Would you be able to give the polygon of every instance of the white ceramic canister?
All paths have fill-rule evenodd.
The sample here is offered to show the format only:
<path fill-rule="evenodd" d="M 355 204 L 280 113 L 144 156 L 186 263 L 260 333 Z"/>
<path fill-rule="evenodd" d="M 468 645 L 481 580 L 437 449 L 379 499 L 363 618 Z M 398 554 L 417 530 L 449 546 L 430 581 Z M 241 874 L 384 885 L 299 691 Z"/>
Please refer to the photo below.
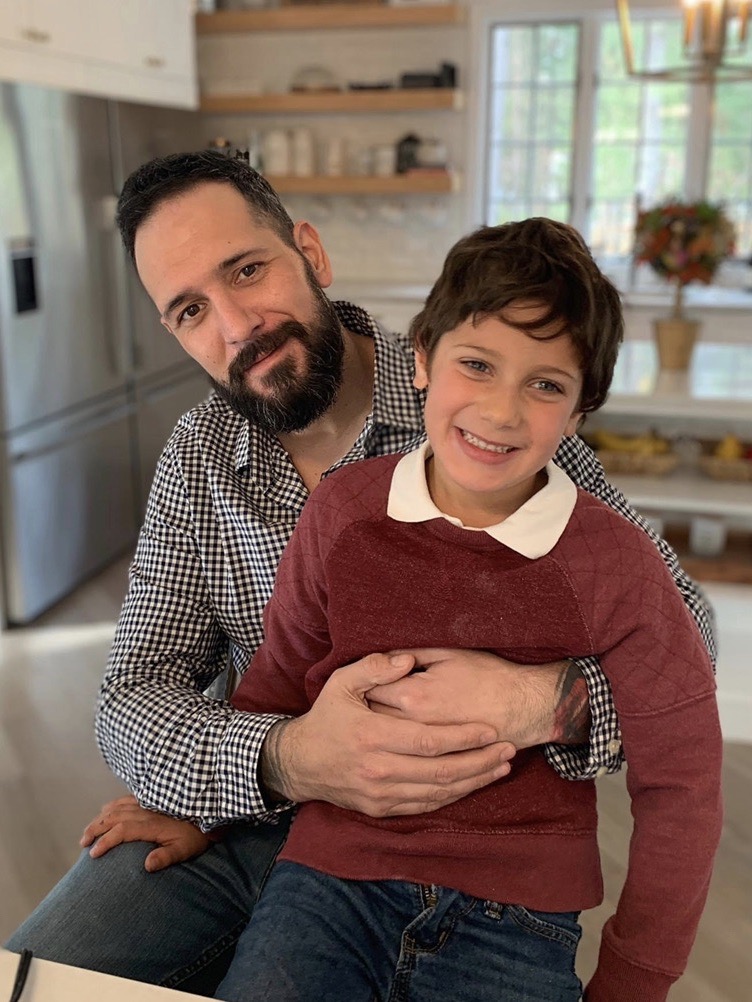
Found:
<path fill-rule="evenodd" d="M 264 173 L 271 176 L 288 176 L 291 172 L 291 147 L 289 133 L 283 129 L 271 129 L 264 133 L 262 139 L 262 154 Z"/>
<path fill-rule="evenodd" d="M 372 147 L 373 159 L 373 171 L 374 175 L 386 177 L 394 175 L 396 171 L 396 147 L 391 144 L 381 144 Z"/>
<path fill-rule="evenodd" d="M 315 172 L 315 158 L 313 134 L 308 127 L 299 127 L 292 130 L 291 141 L 291 173 L 297 177 L 312 177 Z"/>
<path fill-rule="evenodd" d="M 324 142 L 322 148 L 322 171 L 325 176 L 342 176 L 345 172 L 346 145 L 344 138 L 337 136 L 329 136 Z"/>

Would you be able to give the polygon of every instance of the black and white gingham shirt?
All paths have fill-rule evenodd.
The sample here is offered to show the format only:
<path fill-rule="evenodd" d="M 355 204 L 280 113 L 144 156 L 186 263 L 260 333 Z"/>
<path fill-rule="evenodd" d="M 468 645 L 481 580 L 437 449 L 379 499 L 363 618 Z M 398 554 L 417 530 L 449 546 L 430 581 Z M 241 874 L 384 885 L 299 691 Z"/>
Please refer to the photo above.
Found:
<path fill-rule="evenodd" d="M 201 694 L 224 668 L 231 643 L 235 667 L 242 672 L 262 639 L 262 611 L 270 596 L 277 565 L 309 493 L 277 439 L 238 416 L 214 394 L 180 419 L 160 458 L 98 707 L 97 737 L 106 760 L 145 806 L 198 821 L 206 829 L 238 819 L 270 820 L 279 808 L 267 809 L 257 783 L 258 754 L 267 732 L 279 716 L 245 714 Z M 422 395 L 412 388 L 413 360 L 406 340 L 386 336 L 366 313 L 348 303 L 335 304 L 345 328 L 376 340 L 376 377 L 372 412 L 351 451 L 328 472 L 358 459 L 414 449 L 423 439 Z M 547 746 L 550 763 L 566 778 L 587 778 L 620 768 L 621 742 L 609 687 L 594 658 L 578 662 L 588 683 L 592 716 L 590 747 Z M 645 528 L 621 494 L 608 484 L 594 455 L 578 438 L 566 439 L 556 459 L 575 482 Z M 710 611 L 666 544 L 659 546 L 712 652 L 713 641 Z"/>

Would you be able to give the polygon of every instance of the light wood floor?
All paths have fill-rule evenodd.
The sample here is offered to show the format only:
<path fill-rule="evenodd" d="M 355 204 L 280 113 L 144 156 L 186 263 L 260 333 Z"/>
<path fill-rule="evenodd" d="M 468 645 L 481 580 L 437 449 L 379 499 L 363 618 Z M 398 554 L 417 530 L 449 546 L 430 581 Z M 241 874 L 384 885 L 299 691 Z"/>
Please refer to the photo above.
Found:
<path fill-rule="evenodd" d="M 79 832 L 100 804 L 123 791 L 101 760 L 92 736 L 93 705 L 125 586 L 127 566 L 122 560 L 44 617 L 33 628 L 0 633 L 0 941 L 11 932 L 77 857 Z M 727 743 L 725 759 L 725 829 L 709 899 L 688 971 L 671 993 L 671 1002 L 747 1002 L 752 996 L 752 746 Z M 610 777 L 599 781 L 602 856 L 608 896 L 603 905 L 583 916 L 585 934 L 580 952 L 581 977 L 586 980 L 595 965 L 600 927 L 614 906 L 622 882 L 631 823 L 623 777 Z"/>

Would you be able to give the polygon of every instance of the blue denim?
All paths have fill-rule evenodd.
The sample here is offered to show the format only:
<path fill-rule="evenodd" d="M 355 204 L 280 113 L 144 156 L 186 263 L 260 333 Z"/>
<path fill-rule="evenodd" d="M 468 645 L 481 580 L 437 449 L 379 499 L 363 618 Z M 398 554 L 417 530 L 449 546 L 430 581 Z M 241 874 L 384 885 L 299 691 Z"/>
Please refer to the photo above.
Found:
<path fill-rule="evenodd" d="M 238 826 L 228 829 L 223 840 L 195 859 L 153 874 L 144 871 L 144 859 L 154 845 L 147 843 L 125 843 L 95 861 L 86 852 L 16 932 L 11 937 L 5 947 L 19 953 L 24 946 L 42 958 L 146 982 L 211 995 L 229 963 L 234 945 L 248 922 L 262 884 L 287 833 L 289 821 L 286 816 L 278 825 Z"/>
<path fill-rule="evenodd" d="M 445 888 L 394 881 L 344 881 L 284 860 L 274 867 L 248 926 L 239 939 L 232 965 L 215 997 L 230 1002 L 467 1002 L 578 1002 L 583 989 L 573 967 L 581 932 L 577 913 L 536 913 L 517 905 L 500 905 Z"/>

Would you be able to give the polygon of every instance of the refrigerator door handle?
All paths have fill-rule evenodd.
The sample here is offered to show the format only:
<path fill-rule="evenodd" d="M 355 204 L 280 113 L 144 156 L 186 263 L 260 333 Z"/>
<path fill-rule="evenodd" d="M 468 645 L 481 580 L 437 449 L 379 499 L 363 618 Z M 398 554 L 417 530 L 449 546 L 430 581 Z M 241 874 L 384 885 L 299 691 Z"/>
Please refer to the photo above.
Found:
<path fill-rule="evenodd" d="M 129 416 L 132 411 L 132 405 L 125 403 L 115 408 L 106 410 L 96 415 L 70 424 L 65 427 L 63 435 L 59 435 L 42 445 L 21 450 L 17 452 L 12 452 L 10 458 L 13 464 L 19 463 L 38 458 L 59 449 L 62 440 L 68 444 L 84 438 L 99 429 L 112 424 L 122 418 Z"/>
<path fill-rule="evenodd" d="M 129 336 L 130 316 L 128 296 L 127 269 L 128 265 L 124 248 L 115 221 L 117 202 L 117 196 L 111 194 L 101 199 L 99 207 L 100 219 L 100 229 L 103 239 L 103 260 L 107 278 L 104 283 L 105 313 L 108 323 L 104 334 L 110 368 L 113 375 L 122 376 L 128 375 L 134 369 L 134 358 Z"/>

